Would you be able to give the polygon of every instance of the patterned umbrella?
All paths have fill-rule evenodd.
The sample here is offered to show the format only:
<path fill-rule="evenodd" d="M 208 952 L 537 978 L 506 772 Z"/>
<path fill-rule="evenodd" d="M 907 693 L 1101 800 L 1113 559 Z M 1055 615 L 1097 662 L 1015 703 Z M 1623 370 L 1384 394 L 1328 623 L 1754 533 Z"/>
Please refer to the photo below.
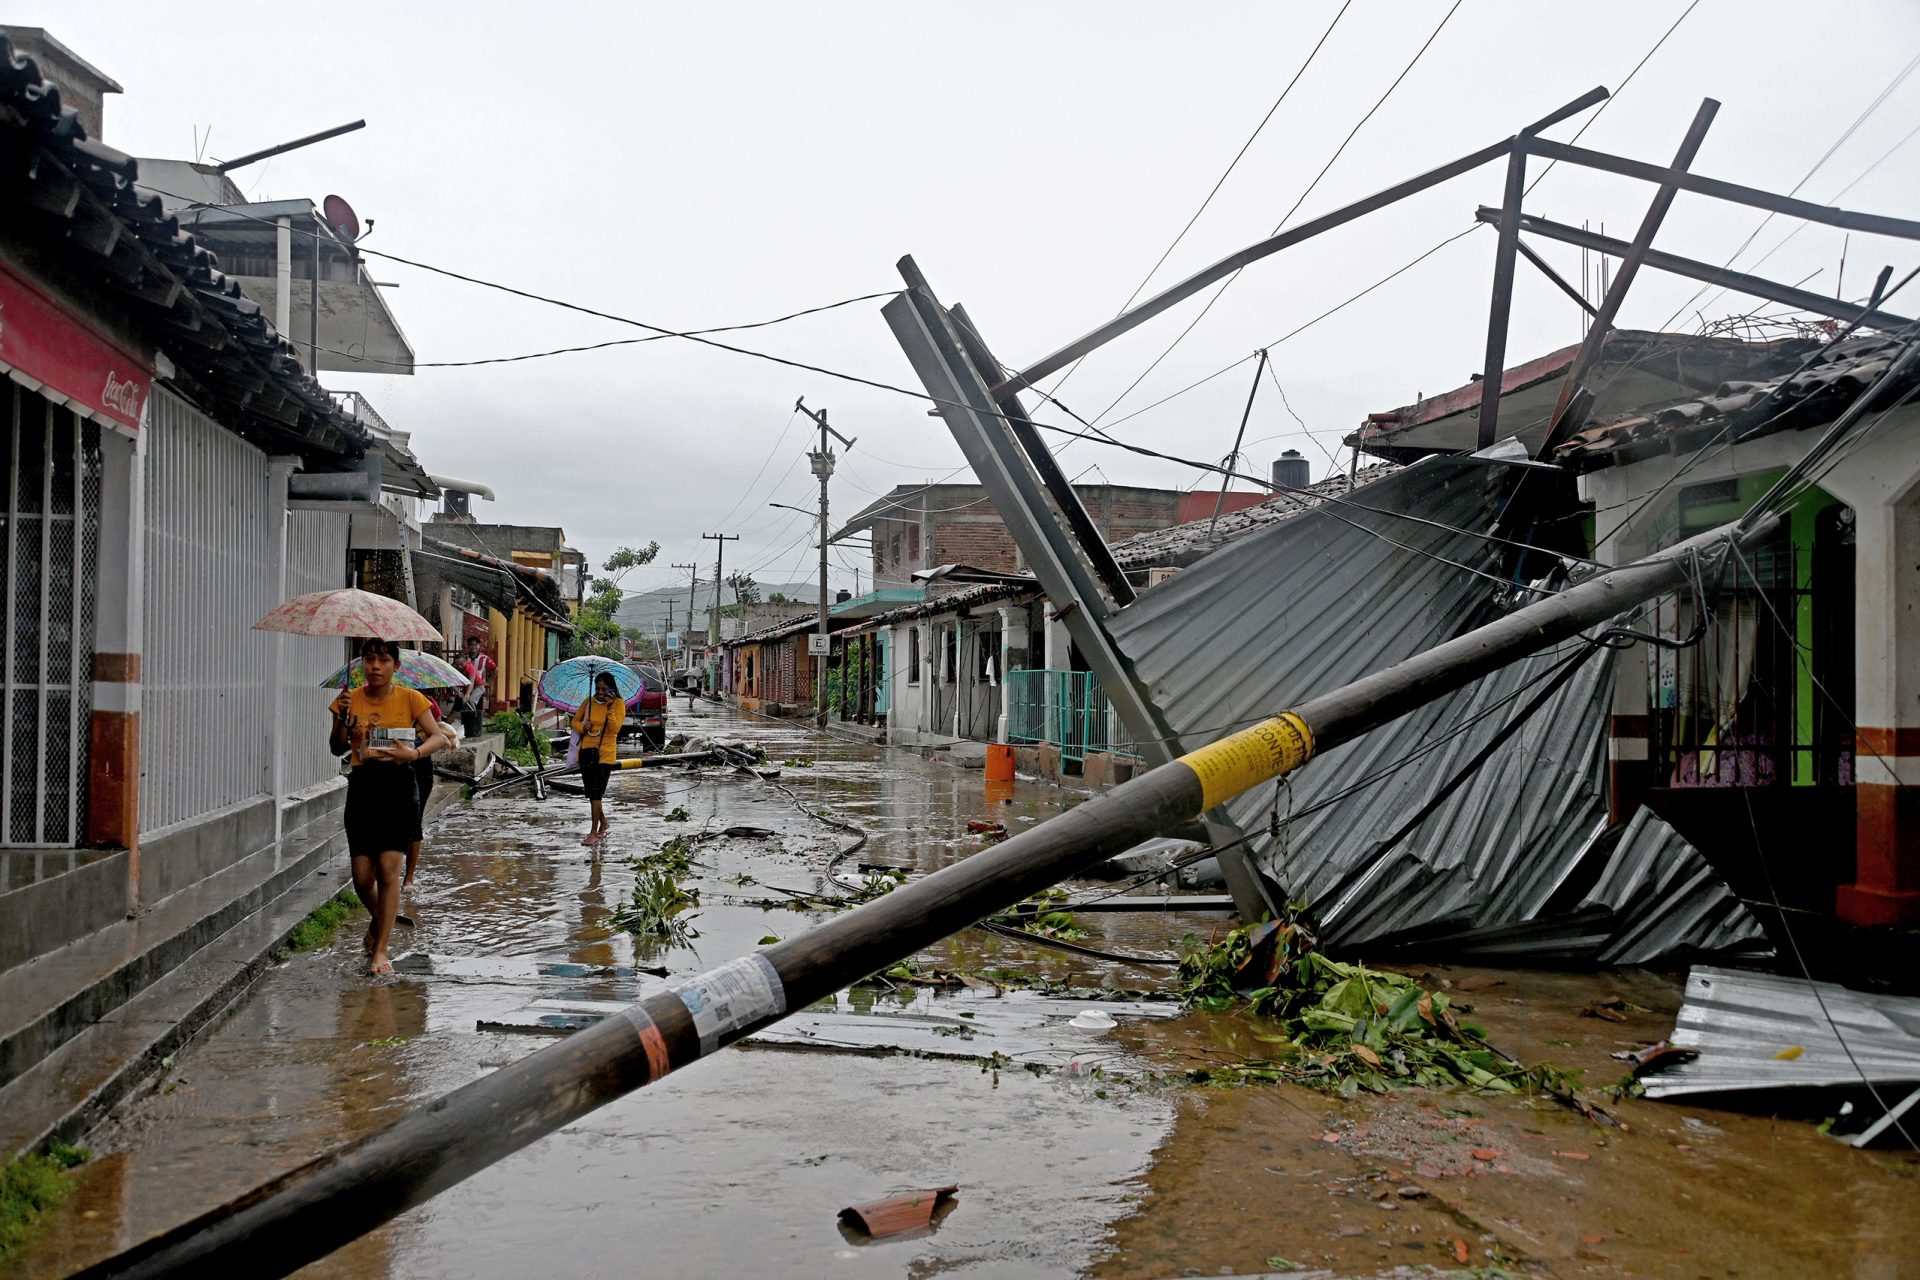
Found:
<path fill-rule="evenodd" d="M 468 687 L 472 682 L 449 663 L 438 657 L 418 650 L 402 649 L 400 663 L 395 675 L 396 684 L 418 690 L 457 689 Z M 362 660 L 357 658 L 322 681 L 319 688 L 357 688 L 365 684 Z"/>
<path fill-rule="evenodd" d="M 643 686 L 639 675 L 621 663 L 605 657 L 586 656 L 566 660 L 547 671 L 540 680 L 539 689 L 542 702 L 569 713 L 576 711 L 582 703 L 591 697 L 595 680 L 602 671 L 613 675 L 618 696 L 629 702 L 642 691 Z"/>
<path fill-rule="evenodd" d="M 441 640 L 441 632 L 414 610 L 399 601 L 350 587 L 300 595 L 278 606 L 253 625 L 254 629 L 312 636 L 379 637 L 391 640 Z"/>

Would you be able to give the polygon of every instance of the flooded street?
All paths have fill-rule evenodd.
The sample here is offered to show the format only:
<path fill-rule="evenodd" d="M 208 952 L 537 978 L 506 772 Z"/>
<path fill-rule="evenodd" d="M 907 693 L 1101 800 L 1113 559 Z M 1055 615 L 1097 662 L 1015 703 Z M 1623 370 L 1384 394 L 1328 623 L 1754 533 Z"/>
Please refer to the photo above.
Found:
<path fill-rule="evenodd" d="M 813 1048 L 750 1045 L 720 1054 L 567 1127 L 301 1273 L 317 1277 L 579 1274 L 1151 1277 L 1316 1269 L 1367 1277 L 1408 1265 L 1577 1276 L 1920 1275 L 1920 1168 L 1910 1157 L 1848 1150 L 1805 1124 L 1630 1100 L 1617 1106 L 1626 1129 L 1599 1129 L 1550 1101 L 1420 1092 L 1346 1102 L 1293 1086 L 1219 1087 L 1158 1081 L 1264 1056 L 1261 1029 L 1243 1017 L 1128 1010 L 1105 1035 L 1062 1025 L 1085 1003 L 976 988 L 935 995 L 910 986 L 894 991 L 861 987 L 779 1029 Z M 853 839 L 800 807 L 861 827 L 871 839 L 845 864 L 928 872 L 982 848 L 969 819 L 1025 829 L 1080 797 L 1040 783 L 985 784 L 976 773 L 681 699 L 670 729 L 760 745 L 787 789 L 726 771 L 617 773 L 607 798 L 614 836 L 598 853 L 583 847 L 584 802 L 516 793 L 449 807 L 431 832 L 395 978 L 367 979 L 353 921 L 329 946 L 279 964 L 95 1136 L 76 1192 L 10 1274 L 60 1275 L 186 1219 L 551 1041 L 542 1028 L 666 983 L 751 951 L 770 935 L 787 938 L 828 913 L 764 905 L 765 899 L 830 890 L 828 863 Z M 1665 975 L 1505 973 L 1435 967 L 1410 971 L 1460 992 L 1497 1043 L 1520 1058 L 1585 1070 L 1589 1088 L 1622 1075 L 1609 1051 L 1668 1033 L 1680 986 Z M 914 960 L 916 970 L 1034 973 L 1073 987 L 1155 988 L 1171 970 L 1056 951 L 974 928 Z M 689 946 L 639 943 L 615 921 L 636 880 L 629 858 L 700 832 L 689 882 L 700 891 Z M 1168 954 L 1181 935 L 1226 929 L 1220 913 L 1081 912 L 1082 946 L 1123 955 Z M 960 1192 L 931 1234 L 869 1242 L 837 1225 L 841 1207 L 950 1183 Z M 886 1046 L 893 1032 L 939 1051 L 918 1056 L 824 1049 Z M 1625 1000 L 1625 1023 L 1578 1016 L 1601 993 Z M 772 835 L 719 835 L 745 825 Z"/>

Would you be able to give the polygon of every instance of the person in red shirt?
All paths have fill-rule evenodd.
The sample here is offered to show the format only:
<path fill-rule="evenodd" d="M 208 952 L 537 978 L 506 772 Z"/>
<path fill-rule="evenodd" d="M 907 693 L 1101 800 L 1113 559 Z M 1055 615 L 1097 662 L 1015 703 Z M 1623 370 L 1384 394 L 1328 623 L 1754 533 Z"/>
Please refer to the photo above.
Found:
<path fill-rule="evenodd" d="M 488 687 L 496 664 L 485 651 L 480 636 L 468 635 L 465 641 L 464 651 L 456 665 L 458 670 L 471 681 L 463 696 L 464 705 L 468 710 L 484 711 L 487 705 Z"/>
<path fill-rule="evenodd" d="M 343 692 L 331 704 L 330 750 L 352 756 L 344 818 L 355 890 L 372 917 L 365 941 L 371 974 L 392 973 L 388 950 L 398 910 L 406 853 L 421 822 L 414 763 L 446 744 L 429 700 L 418 691 L 397 685 L 393 678 L 401 657 L 397 643 L 375 637 L 362 643 L 360 656 L 366 684 Z"/>

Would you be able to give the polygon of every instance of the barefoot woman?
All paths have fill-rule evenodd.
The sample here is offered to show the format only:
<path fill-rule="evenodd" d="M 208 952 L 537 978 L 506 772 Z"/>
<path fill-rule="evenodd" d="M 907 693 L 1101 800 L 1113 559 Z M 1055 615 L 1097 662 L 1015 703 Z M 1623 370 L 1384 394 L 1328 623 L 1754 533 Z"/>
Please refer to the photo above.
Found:
<path fill-rule="evenodd" d="M 355 890 L 373 918 L 366 940 L 372 974 L 391 973 L 388 946 L 398 910 L 406 850 L 414 838 L 419 816 L 414 765 L 444 743 L 429 700 L 417 691 L 396 685 L 393 678 L 401 656 L 395 643 L 376 638 L 364 641 L 360 650 L 365 686 L 342 693 L 332 704 L 331 750 L 352 753 L 345 818 Z"/>

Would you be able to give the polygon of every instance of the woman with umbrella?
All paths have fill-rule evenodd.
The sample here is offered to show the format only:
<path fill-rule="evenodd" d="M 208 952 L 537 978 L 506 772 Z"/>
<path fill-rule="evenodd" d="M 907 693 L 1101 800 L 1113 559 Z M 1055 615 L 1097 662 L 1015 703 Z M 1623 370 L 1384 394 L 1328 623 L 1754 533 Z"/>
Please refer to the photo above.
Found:
<path fill-rule="evenodd" d="M 581 843 L 589 845 L 597 844 L 609 834 L 609 825 L 603 807 L 603 796 L 618 758 L 617 738 L 628 708 L 618 691 L 612 670 L 602 669 L 594 676 L 592 696 L 581 703 L 571 718 L 571 727 L 579 737 L 577 757 L 585 793 L 590 803 L 590 831 Z"/>
<path fill-rule="evenodd" d="M 406 853 L 419 828 L 420 813 L 414 764 L 446 743 L 429 700 L 419 691 L 396 684 L 394 677 L 403 655 L 395 641 L 372 637 L 359 650 L 365 685 L 344 691 L 332 702 L 331 750 L 352 753 L 344 817 L 355 889 L 373 918 L 366 939 L 371 974 L 392 973 L 388 949 L 398 910 Z"/>

